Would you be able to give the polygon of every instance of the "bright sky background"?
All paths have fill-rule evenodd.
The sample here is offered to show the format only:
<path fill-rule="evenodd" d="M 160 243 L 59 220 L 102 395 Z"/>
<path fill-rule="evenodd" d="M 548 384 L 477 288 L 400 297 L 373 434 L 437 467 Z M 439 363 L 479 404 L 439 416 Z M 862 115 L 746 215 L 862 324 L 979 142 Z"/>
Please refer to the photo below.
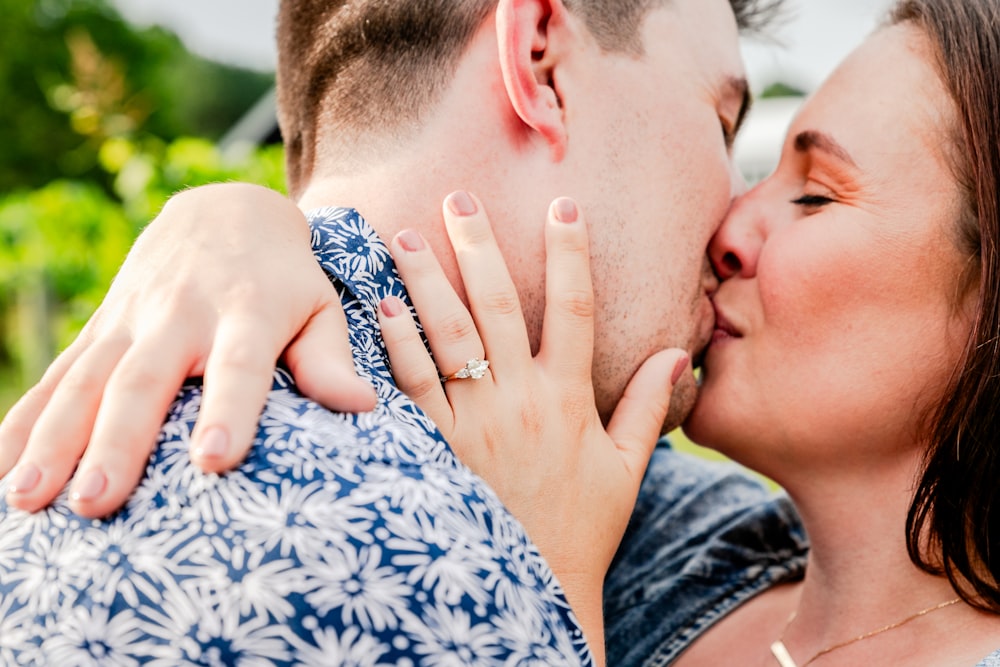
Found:
<path fill-rule="evenodd" d="M 889 0 L 786 0 L 786 18 L 774 31 L 777 45 L 746 40 L 743 49 L 751 81 L 756 91 L 779 80 L 806 91 L 814 90 L 839 62 L 873 30 L 892 4 Z"/>
<path fill-rule="evenodd" d="M 786 0 L 788 20 L 775 33 L 783 46 L 746 44 L 745 53 L 752 82 L 757 89 L 778 79 L 807 90 L 814 88 L 839 60 L 871 30 L 890 3 L 886 0 Z M 208 57 L 260 70 L 272 70 L 275 54 L 273 35 L 273 23 L 278 0 L 111 0 L 127 18 L 141 24 L 159 23 L 178 32 L 189 48 Z"/>

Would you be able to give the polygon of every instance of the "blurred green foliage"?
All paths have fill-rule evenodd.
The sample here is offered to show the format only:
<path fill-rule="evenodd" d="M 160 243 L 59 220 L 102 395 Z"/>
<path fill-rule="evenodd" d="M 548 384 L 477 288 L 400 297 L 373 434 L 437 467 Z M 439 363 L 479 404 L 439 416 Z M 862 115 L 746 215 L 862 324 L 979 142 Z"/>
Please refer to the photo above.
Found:
<path fill-rule="evenodd" d="M 104 0 L 0 0 L 0 147 L 0 193 L 21 187 L 39 187 L 56 178 L 70 176 L 106 182 L 96 158 L 105 138 L 150 134 L 168 140 L 191 134 L 216 139 L 272 84 L 273 76 L 211 64 L 190 54 L 175 36 L 160 29 L 137 30 L 121 20 Z"/>
<path fill-rule="evenodd" d="M 763 99 L 785 97 L 806 97 L 806 92 L 800 89 L 781 82 L 777 82 L 770 85 L 761 92 L 758 98 Z"/>
<path fill-rule="evenodd" d="M 109 138 L 101 148 L 102 162 L 107 166 L 115 184 L 111 195 L 95 182 L 78 179 L 57 179 L 37 189 L 0 197 L 0 410 L 5 411 L 27 386 L 36 381 L 55 352 L 69 343 L 99 304 L 118 267 L 141 228 L 154 217 L 166 199 L 180 189 L 222 180 L 240 180 L 260 183 L 280 190 L 283 186 L 283 155 L 279 146 L 260 149 L 239 163 L 226 163 L 216 146 L 205 139 L 179 139 L 169 143 L 148 141 L 142 146 L 125 140 Z"/>
<path fill-rule="evenodd" d="M 212 143 L 271 85 L 269 76 L 233 70 L 201 61 L 186 52 L 175 37 L 160 30 L 136 30 L 121 21 L 101 0 L 0 0 L 0 130 L 0 310 L 0 415 L 42 372 L 55 353 L 71 341 L 100 301 L 138 232 L 154 217 L 170 195 L 185 188 L 222 180 L 244 180 L 283 189 L 283 158 L 280 146 L 259 149 L 233 163 Z"/>

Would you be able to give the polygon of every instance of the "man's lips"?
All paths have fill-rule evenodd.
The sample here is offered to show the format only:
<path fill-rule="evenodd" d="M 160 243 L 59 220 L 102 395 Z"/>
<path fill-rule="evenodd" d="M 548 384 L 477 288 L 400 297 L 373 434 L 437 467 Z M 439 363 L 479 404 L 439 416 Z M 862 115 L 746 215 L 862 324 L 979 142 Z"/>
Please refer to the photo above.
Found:
<path fill-rule="evenodd" d="M 700 367 L 705 353 L 713 338 L 715 325 L 715 310 L 710 298 L 706 296 L 702 308 L 702 315 L 698 322 L 698 330 L 691 350 L 692 356 L 692 367 L 696 368 Z"/>

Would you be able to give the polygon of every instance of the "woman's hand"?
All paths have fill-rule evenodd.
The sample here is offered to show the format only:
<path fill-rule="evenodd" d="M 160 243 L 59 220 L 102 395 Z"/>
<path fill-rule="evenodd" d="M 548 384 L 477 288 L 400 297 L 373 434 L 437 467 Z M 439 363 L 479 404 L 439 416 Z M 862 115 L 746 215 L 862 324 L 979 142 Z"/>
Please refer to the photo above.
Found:
<path fill-rule="evenodd" d="M 683 350 L 666 350 L 650 358 L 635 374 L 605 431 L 596 409 L 591 377 L 594 323 L 587 230 L 572 200 L 560 199 L 551 205 L 546 230 L 546 306 L 540 350 L 532 357 L 518 297 L 481 206 L 466 193 L 455 193 L 446 200 L 444 215 L 472 311 L 471 316 L 449 284 L 431 251 L 414 231 L 403 232 L 392 242 L 392 252 L 425 330 L 438 367 L 427 355 L 414 323 L 399 299 L 388 299 L 382 303 L 380 320 L 397 384 L 433 418 L 460 459 L 489 482 L 511 511 L 519 518 L 559 578 L 596 654 L 603 655 L 602 582 L 630 517 L 642 477 L 666 415 L 674 384 L 691 366 Z M 456 372 L 471 359 L 489 359 L 489 369 L 482 379 L 453 379 L 442 386 L 441 377 Z"/>
<path fill-rule="evenodd" d="M 32 512 L 49 504 L 73 475 L 70 491 L 72 508 L 84 516 L 102 516 L 120 507 L 140 480 L 168 406 L 187 377 L 204 376 L 204 397 L 192 444 L 193 460 L 206 471 L 224 471 L 243 459 L 250 446 L 278 358 L 282 353 L 302 392 L 328 407 L 348 411 L 367 411 L 375 405 L 374 389 L 355 375 L 340 298 L 312 256 L 308 224 L 294 204 L 274 191 L 250 185 L 226 184 L 193 189 L 175 196 L 137 241 L 103 303 L 75 342 L 57 358 L 39 383 L 11 409 L 0 428 L 0 476 L 15 466 L 7 501 Z"/>

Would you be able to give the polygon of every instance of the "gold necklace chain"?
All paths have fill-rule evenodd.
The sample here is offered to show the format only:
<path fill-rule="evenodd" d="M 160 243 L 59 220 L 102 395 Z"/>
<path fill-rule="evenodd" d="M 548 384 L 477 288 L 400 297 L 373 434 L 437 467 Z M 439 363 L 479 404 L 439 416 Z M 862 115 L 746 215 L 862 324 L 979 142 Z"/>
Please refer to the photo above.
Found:
<path fill-rule="evenodd" d="M 953 605 L 960 602 L 961 598 L 955 598 L 924 609 L 901 620 L 842 642 L 832 645 L 821 650 L 808 659 L 801 667 L 805 667 L 820 657 L 838 649 L 900 627 L 918 618 Z M 794 611 L 789 618 L 781 635 L 770 647 L 772 654 L 781 667 L 799 667 L 792 658 L 784 644 L 784 636 L 795 617 Z"/>

